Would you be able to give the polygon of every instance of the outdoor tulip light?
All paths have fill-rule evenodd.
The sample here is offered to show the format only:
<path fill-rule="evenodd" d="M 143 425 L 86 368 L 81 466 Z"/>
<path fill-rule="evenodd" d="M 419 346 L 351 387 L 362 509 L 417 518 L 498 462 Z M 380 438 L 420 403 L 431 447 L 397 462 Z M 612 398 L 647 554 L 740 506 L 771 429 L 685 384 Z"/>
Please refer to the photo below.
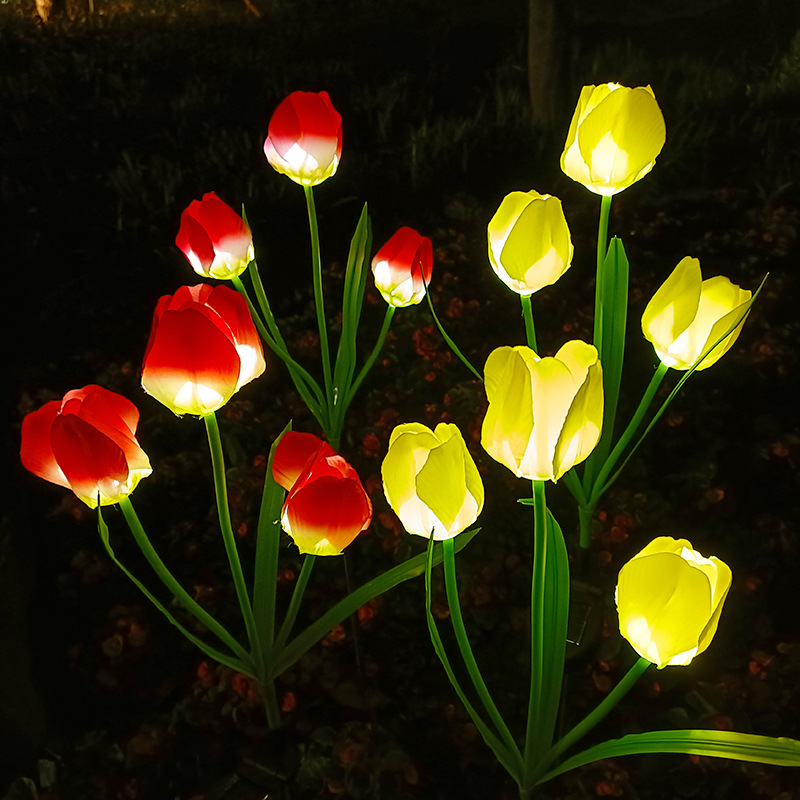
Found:
<path fill-rule="evenodd" d="M 471 365 L 440 325 L 429 292 L 433 260 L 432 240 L 403 226 L 370 258 L 373 234 L 365 205 L 351 241 L 341 301 L 341 330 L 334 355 L 329 343 L 313 186 L 335 175 L 342 155 L 342 122 L 327 93 L 294 92 L 278 105 L 269 124 L 264 153 L 273 169 L 303 187 L 309 218 L 313 294 L 319 333 L 321 381 L 292 358 L 261 282 L 248 220 L 209 192 L 182 213 L 176 243 L 196 273 L 231 284 L 183 286 L 158 301 L 143 359 L 142 388 L 179 417 L 201 417 L 207 430 L 220 529 L 246 637 L 244 644 L 184 590 L 158 555 L 129 497 L 152 468 L 135 435 L 140 414 L 129 400 L 96 385 L 74 390 L 24 418 L 20 456 L 28 471 L 71 490 L 98 514 L 99 534 L 109 555 L 183 634 L 211 658 L 251 678 L 260 689 L 270 729 L 281 725 L 274 680 L 336 625 L 374 597 L 411 578 L 425 574 L 425 613 L 432 643 L 448 677 L 483 738 L 528 800 L 546 780 L 595 760 L 641 753 L 685 753 L 800 767 L 800 741 L 727 731 L 675 730 L 634 733 L 575 751 L 576 744 L 611 710 L 652 663 L 659 669 L 688 664 L 711 645 L 732 580 L 730 569 L 716 557 L 700 555 L 687 540 L 658 536 L 620 570 L 616 592 L 620 632 L 638 656 L 630 670 L 593 711 L 565 731 L 559 715 L 570 603 L 570 570 L 565 537 L 546 503 L 546 483 L 562 481 L 576 500 L 579 538 L 574 560 L 581 565 L 597 503 L 690 375 L 713 365 L 733 345 L 757 296 L 722 277 L 702 278 L 698 259 L 686 256 L 649 301 L 640 323 L 658 364 L 630 421 L 617 436 L 615 427 L 625 345 L 628 304 L 628 260 L 620 238 L 607 239 L 611 198 L 650 173 L 665 142 L 665 123 L 651 88 L 610 84 L 583 87 L 560 161 L 564 173 L 600 197 L 593 341 L 570 340 L 551 350 L 537 346 L 533 298 L 574 266 L 570 231 L 559 198 L 533 190 L 510 192 L 487 227 L 488 259 L 499 280 L 520 297 L 526 344 L 500 347 L 487 354 L 482 372 Z M 341 555 L 371 525 L 373 506 L 354 468 L 339 453 L 347 410 L 381 350 L 396 310 L 427 299 L 434 321 L 450 347 L 485 387 L 487 406 L 479 441 L 487 455 L 532 486 L 520 503 L 533 507 L 533 546 L 530 611 L 530 670 L 525 731 L 512 733 L 481 674 L 461 613 L 455 557 L 479 531 L 473 527 L 485 505 L 481 474 L 457 425 L 406 421 L 394 427 L 381 469 L 385 497 L 408 533 L 425 538 L 427 549 L 348 594 L 299 634 L 293 627 L 316 557 Z M 246 577 L 231 524 L 222 444 L 215 413 L 267 369 L 262 343 L 281 360 L 319 428 L 318 433 L 294 431 L 290 420 L 271 447 L 261 499 L 252 580 Z M 118 504 L 141 551 L 165 587 L 207 632 L 199 637 L 116 559 L 101 508 Z M 373 347 L 360 364 L 355 346 L 369 268 L 388 308 Z M 303 565 L 283 620 L 277 624 L 276 593 L 281 527 L 303 555 Z M 442 561 L 449 616 L 466 673 L 452 666 L 432 611 L 432 567 Z M 669 368 L 683 373 L 666 399 L 652 414 L 649 409 Z M 482 536 L 493 536 L 491 520 Z"/>

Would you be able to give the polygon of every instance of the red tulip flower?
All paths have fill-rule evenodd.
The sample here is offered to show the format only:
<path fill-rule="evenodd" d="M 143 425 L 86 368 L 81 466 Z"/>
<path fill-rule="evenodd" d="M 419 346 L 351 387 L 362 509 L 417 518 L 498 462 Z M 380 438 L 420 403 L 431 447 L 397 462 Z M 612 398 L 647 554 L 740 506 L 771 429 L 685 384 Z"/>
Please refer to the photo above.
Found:
<path fill-rule="evenodd" d="M 297 91 L 292 93 L 279 104 L 270 121 L 264 151 L 268 161 L 278 172 L 286 175 L 298 184 L 305 186 L 317 185 L 333 175 L 337 171 L 342 149 L 342 134 L 341 115 L 334 109 L 327 92 L 314 93 Z"/>
<path fill-rule="evenodd" d="M 277 446 L 273 461 L 273 478 L 289 492 L 283 507 L 281 517 L 282 526 L 292 538 L 301 552 L 316 555 L 340 555 L 345 547 L 370 525 L 372 514 L 372 505 L 355 470 L 326 443 L 311 434 L 290 431 L 283 436 Z"/>
<path fill-rule="evenodd" d="M 213 193 L 206 193 L 200 201 L 194 200 L 181 215 L 180 227 L 175 244 L 182 251 L 194 270 L 201 276 L 224 280 L 239 276 L 254 257 L 252 234 L 249 227 L 237 213 Z"/>
<path fill-rule="evenodd" d="M 175 294 L 161 297 L 157 305 L 143 363 L 142 382 L 143 389 L 178 415 L 187 414 L 205 416 L 219 409 L 245 384 L 262 374 L 266 366 L 261 343 L 245 300 L 235 291 L 227 287 L 201 284 L 193 287 L 183 286 Z"/>
<path fill-rule="evenodd" d="M 432 241 L 409 227 L 401 227 L 378 252 L 372 260 L 372 270 L 376 286 L 389 305 L 402 308 L 420 303 L 425 296 L 426 286 L 430 281 L 432 273 Z"/>
<path fill-rule="evenodd" d="M 69 391 L 61 401 L 52 401 L 25 417 L 22 424 L 21 459 L 25 468 L 43 479 L 72 490 L 78 498 L 92 508 L 108 505 L 117 503 L 132 492 L 140 480 L 152 472 L 148 458 L 136 440 L 135 434 L 140 413 L 129 400 L 98 385 L 90 385 L 81 389 Z"/>

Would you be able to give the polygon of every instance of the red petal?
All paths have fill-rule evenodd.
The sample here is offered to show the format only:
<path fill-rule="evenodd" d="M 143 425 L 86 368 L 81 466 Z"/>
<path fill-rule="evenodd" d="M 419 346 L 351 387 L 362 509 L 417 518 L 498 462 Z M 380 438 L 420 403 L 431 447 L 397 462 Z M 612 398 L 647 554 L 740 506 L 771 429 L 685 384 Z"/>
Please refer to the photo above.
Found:
<path fill-rule="evenodd" d="M 331 454 L 334 452 L 330 446 L 314 434 L 293 431 L 289 431 L 281 437 L 274 454 L 272 470 L 274 479 L 280 486 L 288 491 L 292 489 L 299 477 L 303 474 L 323 448 Z"/>
<path fill-rule="evenodd" d="M 179 231 L 175 241 L 176 245 L 183 253 L 192 266 L 206 270 L 212 265 L 215 255 L 214 245 L 209 234 L 202 225 L 193 215 L 193 207 L 198 201 L 194 201 L 187 210 L 182 213 Z"/>
<path fill-rule="evenodd" d="M 194 306 L 181 311 L 166 311 L 157 322 L 157 329 L 153 332 L 143 366 L 142 384 L 146 391 L 176 413 L 199 413 L 175 404 L 176 397 L 187 383 L 212 389 L 223 397 L 221 405 L 231 397 L 236 389 L 240 367 L 240 359 L 235 347 L 224 331 L 212 322 L 208 315 L 216 312 Z"/>
<path fill-rule="evenodd" d="M 35 475 L 58 485 L 70 488 L 70 485 L 63 473 L 56 460 L 53 451 L 50 437 L 52 425 L 59 412 L 61 405 L 61 401 L 51 401 L 41 408 L 26 415 L 22 422 L 20 455 L 23 466 Z"/>
<path fill-rule="evenodd" d="M 129 476 L 128 466 L 123 450 L 110 439 L 87 422 L 74 414 L 61 414 L 52 422 L 51 439 L 54 455 L 70 486 L 78 497 L 96 500 L 98 491 L 109 496 L 115 494 L 119 485 L 126 482 Z"/>
<path fill-rule="evenodd" d="M 189 207 L 192 211 L 192 215 L 203 228 L 213 244 L 215 249 L 219 249 L 220 243 L 230 239 L 251 239 L 250 229 L 243 220 L 236 212 L 213 193 L 206 193 L 201 201 L 194 201 Z"/>

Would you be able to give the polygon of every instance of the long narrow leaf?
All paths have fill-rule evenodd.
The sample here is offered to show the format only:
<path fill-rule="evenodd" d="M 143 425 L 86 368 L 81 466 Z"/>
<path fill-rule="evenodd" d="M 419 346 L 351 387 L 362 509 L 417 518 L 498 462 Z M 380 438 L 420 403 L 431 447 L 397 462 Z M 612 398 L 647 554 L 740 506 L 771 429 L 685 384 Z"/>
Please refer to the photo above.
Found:
<path fill-rule="evenodd" d="M 438 632 L 431 608 L 431 571 L 433 564 L 433 540 L 431 536 L 426 554 L 425 583 L 425 597 L 426 619 L 434 651 L 439 659 L 452 686 L 474 723 L 488 747 L 492 750 L 498 760 L 515 780 L 520 781 L 521 777 L 519 769 L 520 760 L 518 750 L 515 757 L 510 753 L 477 712 L 462 689 L 448 659 L 444 645 Z"/>
<path fill-rule="evenodd" d="M 421 575 L 425 573 L 426 553 L 420 553 L 377 577 L 360 587 L 343 599 L 289 643 L 276 659 L 273 670 L 274 678 L 292 665 L 308 650 L 325 636 L 335 625 L 340 623 L 368 601 L 403 582 Z M 455 540 L 456 553 L 467 545 L 481 528 L 461 533 Z M 443 556 L 442 548 L 439 543 L 434 549 L 434 563 L 441 563 Z"/>
<path fill-rule="evenodd" d="M 800 767 L 800 741 L 783 737 L 775 738 L 729 731 L 703 730 L 659 731 L 631 734 L 599 744 L 570 758 L 543 776 L 539 783 L 544 782 L 570 770 L 598 760 L 647 753 L 676 753 L 733 759 L 782 766 Z"/>
<path fill-rule="evenodd" d="M 567 551 L 562 531 L 558 523 L 548 509 L 547 530 L 547 557 L 545 567 L 545 591 L 544 650 L 549 656 L 544 660 L 542 682 L 542 697 L 548 703 L 544 706 L 542 716 L 538 723 L 543 732 L 541 739 L 544 749 L 549 748 L 552 743 L 558 711 L 564 669 L 569 608 L 570 577 Z"/>
<path fill-rule="evenodd" d="M 98 507 L 98 531 L 103 545 L 110 558 L 117 566 L 167 619 L 174 626 L 190 641 L 209 657 L 221 664 L 251 677 L 255 677 L 254 672 L 251 667 L 246 665 L 236 657 L 222 652 L 209 645 L 181 624 L 163 604 L 119 561 L 110 543 L 110 537 L 109 530 L 102 516 L 100 505 Z"/>

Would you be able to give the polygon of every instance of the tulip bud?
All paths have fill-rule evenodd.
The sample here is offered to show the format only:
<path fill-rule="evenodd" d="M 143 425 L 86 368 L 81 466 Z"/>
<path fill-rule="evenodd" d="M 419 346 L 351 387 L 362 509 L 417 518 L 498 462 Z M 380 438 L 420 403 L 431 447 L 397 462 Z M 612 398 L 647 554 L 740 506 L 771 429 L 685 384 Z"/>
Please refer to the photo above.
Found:
<path fill-rule="evenodd" d="M 649 302 L 642 316 L 642 328 L 645 338 L 652 343 L 659 359 L 664 365 L 678 370 L 705 369 L 717 362 L 732 346 L 742 329 L 748 310 L 748 306 L 752 293 L 733 284 L 726 278 L 720 276 L 703 280 L 698 259 L 687 256 L 682 260 Z M 730 328 L 735 328 L 706 357 L 700 360 L 706 350 L 714 345 Z"/>
<path fill-rule="evenodd" d="M 729 567 L 716 557 L 706 558 L 693 549 L 690 541 L 659 536 L 623 566 L 619 574 L 616 597 L 621 633 L 641 656 L 662 668 L 669 665 L 686 665 L 709 645 L 716 631 L 724 600 L 731 585 L 732 577 Z"/>
<path fill-rule="evenodd" d="M 406 423 L 395 427 L 390 437 L 389 448 L 381 469 L 386 499 L 409 533 L 437 540 L 449 539 L 460 533 L 475 521 L 483 508 L 484 490 L 480 476 L 458 428 L 453 424 L 439 423 L 433 431 L 419 423 Z"/>
<path fill-rule="evenodd" d="M 246 302 L 237 292 L 227 287 L 201 284 L 193 287 L 183 286 L 173 295 L 162 296 L 157 305 L 143 363 L 142 384 L 145 391 L 178 415 L 189 414 L 203 416 L 218 410 L 244 385 L 263 373 L 266 366 L 261 343 Z"/>
<path fill-rule="evenodd" d="M 598 86 L 584 86 L 582 90 L 573 116 L 560 163 L 565 174 L 597 194 L 611 196 L 627 188 L 650 172 L 665 142 L 665 126 L 663 116 L 650 86 L 630 88 L 614 83 Z"/>
<path fill-rule="evenodd" d="M 485 385 L 489 406 L 483 423 L 481 442 L 486 452 L 518 476 L 533 480 L 557 480 L 573 466 L 587 458 L 600 438 L 603 415 L 602 370 L 595 347 L 578 340 L 573 340 L 564 344 L 554 357 L 539 358 L 533 350 L 524 346 L 498 348 L 489 355 L 485 365 Z"/>
<path fill-rule="evenodd" d="M 279 104 L 270 121 L 264 151 L 268 161 L 275 170 L 301 185 L 314 186 L 332 176 L 337 171 L 342 149 L 342 136 L 341 115 L 334 109 L 327 92 L 297 92 L 292 93 Z"/>
<path fill-rule="evenodd" d="M 224 280 L 239 276 L 254 257 L 252 234 L 248 226 L 238 214 L 213 193 L 206 193 L 200 201 L 194 200 L 181 215 L 180 227 L 175 244 L 182 251 L 194 270 L 201 276 Z"/>
<path fill-rule="evenodd" d="M 135 437 L 139 414 L 135 406 L 124 397 L 96 385 L 89 385 L 82 389 L 69 391 L 61 401 L 52 401 L 25 417 L 22 424 L 21 459 L 24 467 L 43 479 L 72 490 L 80 500 L 91 508 L 103 506 L 117 503 L 132 492 L 140 480 L 152 473 L 149 461 Z"/>
<path fill-rule="evenodd" d="M 345 547 L 370 525 L 372 514 L 372 505 L 354 468 L 325 442 L 311 434 L 289 431 L 283 435 L 276 448 L 273 460 L 273 477 L 288 493 L 281 514 L 282 527 L 291 536 L 301 553 L 317 555 L 340 555 Z"/>
<path fill-rule="evenodd" d="M 372 260 L 372 269 L 376 287 L 389 305 L 399 308 L 419 304 L 425 296 L 427 286 L 430 282 L 432 271 L 432 241 L 409 227 L 401 227 L 378 252 Z"/>
<path fill-rule="evenodd" d="M 542 195 L 535 191 L 525 192 L 515 191 L 506 196 L 488 225 L 488 250 L 490 263 L 498 276 L 510 289 L 522 295 L 529 295 L 557 281 L 570 266 L 573 254 L 570 232 L 559 199 L 550 195 Z"/>

